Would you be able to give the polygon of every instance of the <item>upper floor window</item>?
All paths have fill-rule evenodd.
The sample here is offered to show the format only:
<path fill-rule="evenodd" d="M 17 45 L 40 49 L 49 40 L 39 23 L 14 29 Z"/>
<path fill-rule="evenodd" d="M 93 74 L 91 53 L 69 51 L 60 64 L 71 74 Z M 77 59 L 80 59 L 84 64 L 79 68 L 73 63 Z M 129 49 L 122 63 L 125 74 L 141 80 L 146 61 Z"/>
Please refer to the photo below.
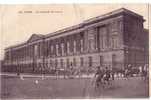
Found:
<path fill-rule="evenodd" d="M 103 26 L 101 26 L 97 28 L 97 32 L 98 32 L 100 36 L 103 36 L 107 34 L 107 29 L 105 25 Z"/>
<path fill-rule="evenodd" d="M 84 38 L 84 32 L 80 32 L 80 37 L 83 38 Z"/>
<path fill-rule="evenodd" d="M 5 59 L 8 60 L 9 58 L 9 52 L 5 52 Z"/>
<path fill-rule="evenodd" d="M 111 45 L 112 43 L 112 48 L 118 48 L 118 38 L 116 37 L 112 37 L 112 41 Z"/>

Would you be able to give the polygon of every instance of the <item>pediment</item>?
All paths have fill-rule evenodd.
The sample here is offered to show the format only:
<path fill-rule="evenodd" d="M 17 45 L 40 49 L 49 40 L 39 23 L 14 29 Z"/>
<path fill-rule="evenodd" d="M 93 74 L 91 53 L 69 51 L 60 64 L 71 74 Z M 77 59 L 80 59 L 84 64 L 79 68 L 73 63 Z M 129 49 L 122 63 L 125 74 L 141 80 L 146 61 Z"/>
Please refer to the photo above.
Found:
<path fill-rule="evenodd" d="M 33 34 L 28 40 L 27 42 L 32 42 L 43 38 L 44 36 L 45 35 L 37 34 Z"/>

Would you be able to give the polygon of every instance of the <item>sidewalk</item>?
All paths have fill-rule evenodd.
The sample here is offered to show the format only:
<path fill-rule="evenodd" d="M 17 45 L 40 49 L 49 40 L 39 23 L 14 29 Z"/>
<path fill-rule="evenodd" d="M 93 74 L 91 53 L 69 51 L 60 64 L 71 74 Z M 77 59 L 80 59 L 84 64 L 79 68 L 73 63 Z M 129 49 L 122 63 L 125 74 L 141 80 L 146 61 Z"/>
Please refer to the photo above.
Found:
<path fill-rule="evenodd" d="M 89 78 L 93 78 L 95 76 L 93 74 L 89 75 L 82 75 L 79 77 L 79 75 L 73 76 L 74 75 L 64 77 L 64 75 L 59 75 L 59 76 L 47 74 L 43 75 L 39 74 L 23 73 L 19 73 L 21 74 L 18 76 L 17 75 L 17 73 L 6 73 L 2 72 L 4 73 L 0 73 L 1 77 L 2 75 L 5 76 L 20 77 L 21 78 L 44 78 L 42 79 L 46 78 L 59 79 L 74 79 L 72 78 L 77 79 L 81 79 L 79 78 L 83 79 Z M 118 76 L 118 77 L 113 78 L 116 80 L 125 80 L 126 78 L 122 76 L 121 77 Z M 139 78 L 141 79 L 141 77 L 134 77 L 136 78 L 140 79 Z M 129 77 L 129 78 L 133 78 L 133 77 Z"/>
<path fill-rule="evenodd" d="M 43 74 L 38 74 L 24 73 L 20 73 L 20 75 L 18 76 L 23 77 L 38 77 L 42 78 L 40 77 L 51 78 L 64 78 L 64 75 L 58 75 L 60 76 L 46 74 L 45 75 Z M 82 75 L 79 77 L 79 75 L 73 76 L 69 76 L 70 78 L 91 78 L 95 75 L 91 74 L 93 75 Z M 17 73 L 0 73 L 1 77 L 3 75 L 9 76 L 13 76 L 16 77 L 17 75 Z"/>

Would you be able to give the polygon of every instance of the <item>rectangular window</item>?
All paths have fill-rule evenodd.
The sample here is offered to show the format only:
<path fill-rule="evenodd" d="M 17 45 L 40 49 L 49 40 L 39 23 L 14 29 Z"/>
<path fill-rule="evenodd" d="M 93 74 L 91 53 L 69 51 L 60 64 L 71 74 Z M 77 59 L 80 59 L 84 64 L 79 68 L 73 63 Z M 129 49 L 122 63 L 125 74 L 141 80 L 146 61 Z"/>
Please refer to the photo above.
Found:
<path fill-rule="evenodd" d="M 110 26 L 111 32 L 112 34 L 116 34 L 116 32 L 118 29 L 118 23 L 116 22 L 114 22 L 110 24 L 111 28 Z"/>
<path fill-rule="evenodd" d="M 62 69 L 63 67 L 63 59 L 60 59 L 60 65 Z"/>
<path fill-rule="evenodd" d="M 103 64 L 103 56 L 100 56 L 100 66 L 104 65 Z"/>
<path fill-rule="evenodd" d="M 59 60 L 55 59 L 55 68 L 59 67 L 58 66 L 58 61 Z"/>
<path fill-rule="evenodd" d="M 76 58 L 73 58 L 73 66 L 76 67 Z"/>
<path fill-rule="evenodd" d="M 81 67 L 82 66 L 84 65 L 84 60 L 82 56 L 80 59 L 81 64 L 80 62 Z"/>
<path fill-rule="evenodd" d="M 107 32 L 107 28 L 104 24 L 103 26 L 101 26 L 97 28 L 97 32 L 99 37 L 98 36 L 99 40 L 98 38 L 99 42 L 99 45 L 100 49 L 104 49 L 105 48 L 107 44 L 106 45 L 107 38 L 106 38 L 108 34 L 107 35 L 108 30 Z"/>
<path fill-rule="evenodd" d="M 116 61 L 116 55 L 114 53 L 112 56 L 112 66 L 115 66 L 117 64 Z"/>
<path fill-rule="evenodd" d="M 66 61 L 67 59 L 67 68 L 69 68 L 70 67 L 69 60 L 67 57 Z"/>
<path fill-rule="evenodd" d="M 92 67 L 92 57 L 90 57 L 92 56 L 88 57 L 89 61 L 89 67 Z"/>
<path fill-rule="evenodd" d="M 117 37 L 112 37 L 112 48 L 117 48 L 118 46 L 118 41 Z"/>
<path fill-rule="evenodd" d="M 49 65 L 49 69 L 50 68 L 53 66 L 52 62 L 51 58 L 48 65 Z"/>

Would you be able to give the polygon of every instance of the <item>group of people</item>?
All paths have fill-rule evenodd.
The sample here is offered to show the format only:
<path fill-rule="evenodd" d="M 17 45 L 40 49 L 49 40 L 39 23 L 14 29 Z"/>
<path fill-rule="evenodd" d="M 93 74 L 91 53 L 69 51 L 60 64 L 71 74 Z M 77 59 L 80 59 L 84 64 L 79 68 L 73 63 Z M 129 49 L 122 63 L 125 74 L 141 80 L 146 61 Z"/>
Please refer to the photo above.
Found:
<path fill-rule="evenodd" d="M 149 68 L 148 64 L 143 65 L 145 66 L 139 66 L 139 73 L 141 77 L 145 80 L 147 80 L 147 79 L 149 76 Z"/>
<path fill-rule="evenodd" d="M 100 66 L 96 67 L 95 75 L 94 75 L 96 80 L 96 83 L 102 82 L 103 83 L 108 83 L 109 85 L 110 80 L 114 80 L 114 77 L 125 77 L 125 79 L 127 79 L 132 76 L 133 76 L 134 72 L 133 74 L 134 70 L 132 69 L 135 67 L 130 64 L 129 63 L 126 67 L 125 65 L 125 69 L 123 70 L 118 71 L 114 69 L 113 70 L 111 66 Z M 82 70 L 76 67 L 71 66 L 65 70 L 64 74 L 64 78 L 68 78 L 77 76 L 81 77 L 83 72 L 81 71 Z M 139 68 L 139 75 L 140 75 L 144 78 L 146 79 L 148 72 L 147 74 L 148 70 L 147 69 L 148 67 L 146 63 L 144 66 L 137 67 L 138 70 Z M 95 69 L 90 69 L 90 68 L 94 68 L 95 67 L 90 67 L 86 72 L 85 74 L 87 73 L 88 76 L 91 72 L 88 70 L 93 70 Z M 59 76 L 59 70 L 58 72 L 57 70 L 58 73 L 55 75 Z M 92 72 L 94 73 L 94 71 Z"/>
<path fill-rule="evenodd" d="M 110 80 L 114 80 L 114 74 L 112 70 L 111 70 L 107 67 L 106 66 L 104 70 L 102 67 L 98 66 L 96 72 L 94 76 L 96 80 L 95 83 L 96 87 L 99 87 L 100 85 L 107 84 L 109 85 L 110 84 Z"/>
<path fill-rule="evenodd" d="M 149 69 L 147 68 L 149 68 L 148 64 L 143 64 L 145 65 L 141 65 L 134 68 L 137 68 L 138 70 L 138 71 L 137 75 L 145 79 L 146 80 L 149 75 Z M 124 76 L 126 77 L 131 76 L 133 75 L 131 74 L 135 74 L 133 72 L 135 71 L 132 71 L 134 67 L 133 67 L 130 63 L 125 70 Z"/>
<path fill-rule="evenodd" d="M 114 71 L 112 71 L 114 70 L 109 67 L 104 67 L 98 66 L 96 72 L 94 76 L 95 78 L 95 82 L 96 86 L 98 86 L 104 84 L 110 84 L 112 79 L 113 80 L 114 80 L 115 74 L 116 73 L 118 72 Z M 148 80 L 147 79 L 149 75 L 147 74 L 149 74 L 148 71 L 149 73 L 148 68 L 149 68 L 147 64 L 143 65 L 145 66 L 141 66 L 139 67 L 139 71 L 138 75 L 140 75 L 144 80 Z M 127 79 L 128 79 L 128 77 L 132 75 L 133 74 L 134 74 L 132 70 L 133 70 L 133 68 L 131 64 L 128 64 L 127 66 L 121 73 L 123 76 L 124 77 Z"/>

